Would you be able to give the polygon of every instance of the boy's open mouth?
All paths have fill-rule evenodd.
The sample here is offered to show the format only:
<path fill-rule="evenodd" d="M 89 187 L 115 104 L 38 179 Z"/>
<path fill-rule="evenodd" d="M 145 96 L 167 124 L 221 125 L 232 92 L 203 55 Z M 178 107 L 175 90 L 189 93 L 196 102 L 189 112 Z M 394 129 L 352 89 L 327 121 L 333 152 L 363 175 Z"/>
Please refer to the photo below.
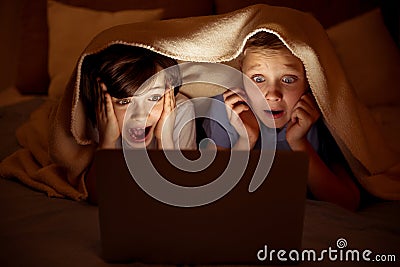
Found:
<path fill-rule="evenodd" d="M 130 136 L 131 141 L 136 142 L 142 142 L 145 140 L 149 133 L 152 126 L 148 126 L 143 128 L 144 127 L 130 128 L 129 127 L 128 132 Z"/>
<path fill-rule="evenodd" d="M 268 116 L 269 116 L 274 119 L 277 119 L 282 117 L 284 113 L 284 111 L 282 110 L 264 110 Z"/>

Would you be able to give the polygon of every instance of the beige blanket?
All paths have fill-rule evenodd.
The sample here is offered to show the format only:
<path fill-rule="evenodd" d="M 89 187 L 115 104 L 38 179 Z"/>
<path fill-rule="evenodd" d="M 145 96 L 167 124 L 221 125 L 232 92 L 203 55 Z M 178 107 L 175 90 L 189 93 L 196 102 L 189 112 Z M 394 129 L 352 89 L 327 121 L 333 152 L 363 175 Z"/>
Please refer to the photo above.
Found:
<path fill-rule="evenodd" d="M 120 43 L 143 47 L 182 61 L 209 62 L 228 62 L 238 57 L 247 39 L 258 31 L 267 31 L 277 34 L 291 51 L 303 61 L 310 86 L 327 124 L 346 157 L 359 182 L 372 194 L 387 199 L 400 199 L 400 158 L 385 143 L 377 125 L 366 107 L 358 101 L 345 75 L 323 28 L 312 16 L 292 9 L 262 5 L 256 5 L 229 14 L 122 25 L 106 30 L 93 39 L 80 58 L 73 76 L 60 104 L 46 103 L 18 133 L 18 137 L 24 148 L 3 161 L 0 167 L 0 174 L 7 177 L 14 176 L 30 186 L 46 192 L 51 196 L 64 196 L 75 199 L 84 199 L 88 196 L 84 186 L 84 175 L 91 161 L 95 147 L 90 137 L 90 132 L 79 97 L 79 87 L 80 67 L 86 55 L 94 53 L 114 43 Z M 38 134 L 32 135 L 36 129 Z"/>

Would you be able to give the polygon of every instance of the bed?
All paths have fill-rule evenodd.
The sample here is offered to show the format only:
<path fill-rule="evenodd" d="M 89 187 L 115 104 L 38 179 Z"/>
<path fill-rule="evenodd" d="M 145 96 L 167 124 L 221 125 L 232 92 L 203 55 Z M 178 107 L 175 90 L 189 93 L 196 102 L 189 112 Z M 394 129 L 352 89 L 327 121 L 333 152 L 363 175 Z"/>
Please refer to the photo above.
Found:
<path fill-rule="evenodd" d="M 71 70 L 64 67 L 74 63 L 73 57 L 81 47 L 70 50 L 65 45 L 69 30 L 65 25 L 73 27 L 87 25 L 81 31 L 92 32 L 90 21 L 101 20 L 105 24 L 98 27 L 108 27 L 134 19 L 154 20 L 217 14 L 228 12 L 258 2 L 291 7 L 312 13 L 326 29 L 347 74 L 359 98 L 370 110 L 382 129 L 385 139 L 396 152 L 400 153 L 400 142 L 399 138 L 400 94 L 396 79 L 400 74 L 399 31 L 399 16 L 397 6 L 379 5 L 379 1 L 347 1 L 343 3 L 328 1 L 246 1 L 209 0 L 192 2 L 175 0 L 161 1 L 112 1 L 104 0 L 93 2 L 82 0 L 58 1 L 48 5 L 46 0 L 35 1 L 21 0 L 20 42 L 27 45 L 21 46 L 17 63 L 15 87 L 2 89 L 0 93 L 1 148 L 0 153 L 1 160 L 19 148 L 14 132 L 46 99 L 58 99 L 61 94 L 59 85 L 65 82 Z M 0 266 L 114 266 L 101 258 L 98 218 L 98 208 L 85 202 L 49 197 L 12 179 L 0 179 Z M 306 200 L 302 247 L 319 250 L 337 247 L 337 241 L 341 238 L 346 239 L 348 248 L 363 250 L 368 249 L 373 252 L 372 257 L 380 254 L 382 263 L 324 261 L 323 266 L 398 266 L 400 259 L 400 201 L 385 201 L 375 199 L 369 203 L 365 203 L 357 212 L 351 212 L 326 202 Z M 75 43 L 85 43 L 90 36 L 83 36 Z M 300 266 L 319 265 L 322 263 L 302 262 Z M 142 263 L 126 263 L 117 266 L 135 266 Z M 60 60 L 59 53 L 72 56 Z M 72 23 L 81 19 L 81 24 Z"/>

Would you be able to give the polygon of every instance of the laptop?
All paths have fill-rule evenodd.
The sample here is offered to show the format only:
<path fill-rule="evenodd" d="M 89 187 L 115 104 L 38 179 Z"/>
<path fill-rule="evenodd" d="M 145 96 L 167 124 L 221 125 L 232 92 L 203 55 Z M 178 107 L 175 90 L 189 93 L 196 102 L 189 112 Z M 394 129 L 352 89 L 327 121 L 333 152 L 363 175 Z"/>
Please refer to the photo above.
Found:
<path fill-rule="evenodd" d="M 238 183 L 224 196 L 207 204 L 190 207 L 182 207 L 165 203 L 156 199 L 144 191 L 133 178 L 127 166 L 123 150 L 97 150 L 94 161 L 96 173 L 99 214 L 100 237 L 102 256 L 107 262 L 136 262 L 158 264 L 277 264 L 276 252 L 282 248 L 288 252 L 293 249 L 300 251 L 301 245 L 306 193 L 306 183 L 308 171 L 308 158 L 304 153 L 288 151 L 277 151 L 269 173 L 261 185 L 253 192 L 249 193 L 249 185 L 260 155 L 260 151 L 217 151 L 212 164 L 205 169 L 197 172 L 183 171 L 170 163 L 162 150 L 147 150 L 150 159 L 162 177 L 174 184 L 189 187 L 207 184 L 218 178 L 227 166 L 231 153 L 244 153 L 250 153 L 247 167 Z M 200 151 L 183 151 L 183 155 L 191 161 L 200 157 Z M 143 156 L 143 152 L 132 150 L 129 155 L 129 159 L 139 158 Z M 169 151 L 169 153 L 182 153 L 179 151 Z M 271 255 L 271 250 L 276 250 L 275 254 Z"/>

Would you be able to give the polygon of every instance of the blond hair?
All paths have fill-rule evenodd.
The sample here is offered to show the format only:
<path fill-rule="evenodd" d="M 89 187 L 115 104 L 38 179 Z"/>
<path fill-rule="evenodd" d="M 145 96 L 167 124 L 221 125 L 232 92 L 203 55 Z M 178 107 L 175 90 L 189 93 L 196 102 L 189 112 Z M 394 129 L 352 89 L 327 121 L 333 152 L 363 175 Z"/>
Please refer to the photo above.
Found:
<path fill-rule="evenodd" d="M 240 61 L 241 60 L 246 56 L 246 52 L 249 51 L 261 53 L 264 53 L 265 51 L 287 49 L 287 48 L 284 43 L 280 40 L 278 36 L 272 33 L 271 33 L 263 31 L 257 33 L 251 37 L 249 39 L 244 47 L 243 52 L 240 57 Z"/>

